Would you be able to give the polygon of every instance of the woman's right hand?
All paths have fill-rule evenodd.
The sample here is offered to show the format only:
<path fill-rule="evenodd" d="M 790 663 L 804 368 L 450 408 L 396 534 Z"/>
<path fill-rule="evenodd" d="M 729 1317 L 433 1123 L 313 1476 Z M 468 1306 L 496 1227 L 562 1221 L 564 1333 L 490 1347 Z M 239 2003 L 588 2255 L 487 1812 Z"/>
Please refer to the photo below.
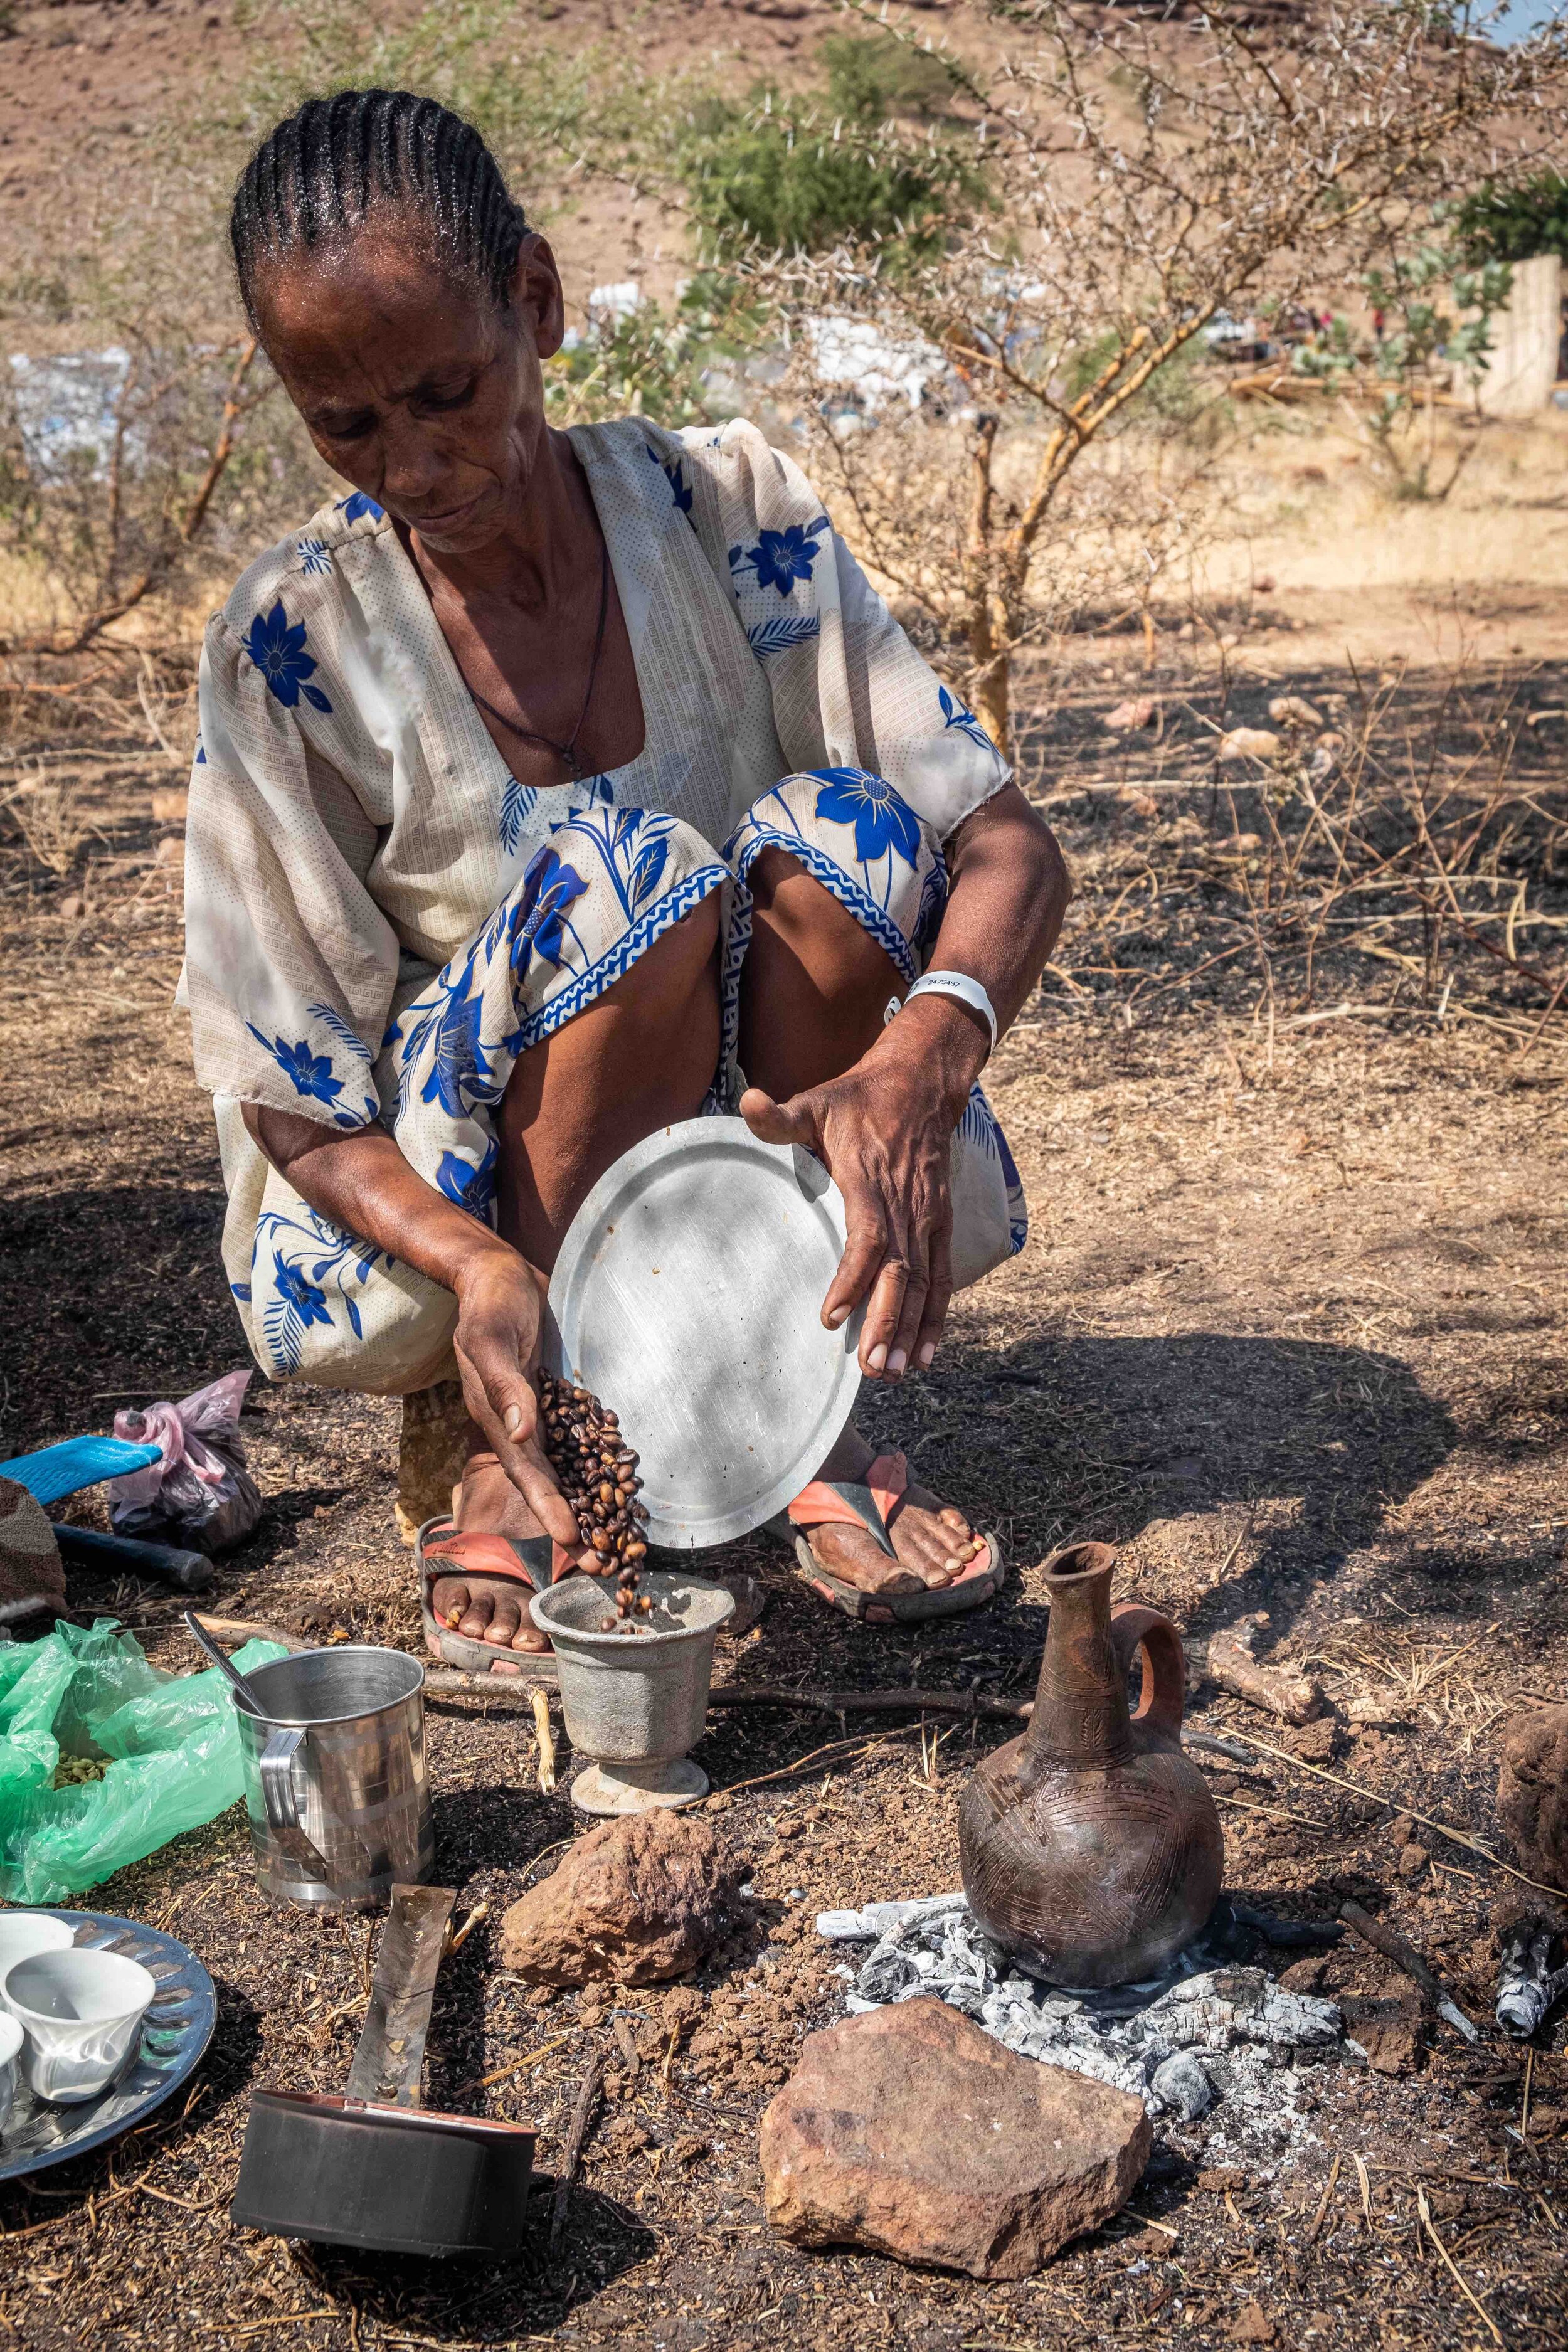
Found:
<path fill-rule="evenodd" d="M 544 1278 L 516 1252 L 498 1243 L 474 1255 L 458 1274 L 454 1286 L 459 1311 L 454 1343 L 468 1415 L 486 1433 L 504 1471 L 523 1497 L 543 1531 L 574 1551 L 581 1541 L 574 1514 L 561 1491 L 540 1441 L 535 1382 L 546 1286 Z"/>

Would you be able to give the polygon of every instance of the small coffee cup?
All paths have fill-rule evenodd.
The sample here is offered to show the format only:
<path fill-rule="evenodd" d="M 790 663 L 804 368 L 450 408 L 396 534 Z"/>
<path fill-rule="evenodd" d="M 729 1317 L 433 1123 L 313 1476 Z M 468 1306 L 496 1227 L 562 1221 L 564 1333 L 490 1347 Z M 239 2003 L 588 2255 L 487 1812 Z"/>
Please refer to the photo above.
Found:
<path fill-rule="evenodd" d="M 94 2097 L 115 2079 L 139 2043 L 142 2021 L 156 1992 L 155 1979 L 142 1964 L 102 1949 L 82 1948 L 42 1952 L 13 1965 L 0 1984 L 5 2004 L 23 2027 L 25 2037 L 20 2060 L 23 2074 L 36 2095 L 58 2104 L 79 2103 Z"/>
<path fill-rule="evenodd" d="M 23 2040 L 23 2029 L 14 2015 L 0 2012 L 0 2131 L 4 2130 L 13 2102 L 16 2081 L 16 2060 Z"/>
<path fill-rule="evenodd" d="M 75 1929 L 71 1925 L 46 1912 L 27 1910 L 0 1910 L 0 2010 L 4 2010 L 4 1980 L 10 1969 L 23 1960 L 45 1952 L 69 1948 L 74 1943 Z"/>

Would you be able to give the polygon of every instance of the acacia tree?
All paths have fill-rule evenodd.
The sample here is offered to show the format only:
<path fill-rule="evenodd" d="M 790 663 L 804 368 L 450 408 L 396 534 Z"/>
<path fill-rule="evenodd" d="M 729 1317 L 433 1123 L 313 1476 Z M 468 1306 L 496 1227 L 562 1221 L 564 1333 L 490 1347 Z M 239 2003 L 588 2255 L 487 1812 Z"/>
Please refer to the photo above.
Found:
<path fill-rule="evenodd" d="M 910 20 L 884 21 L 865 0 L 851 0 L 876 36 L 941 58 L 993 202 L 950 216 L 940 251 L 847 244 L 826 255 L 752 254 L 745 268 L 791 320 L 801 420 L 858 518 L 868 559 L 964 648 L 969 692 L 994 740 L 1006 747 L 1013 656 L 1048 626 L 1064 543 L 1109 556 L 1121 517 L 1146 577 L 1177 541 L 1182 500 L 1163 491 L 1144 529 L 1137 480 L 1124 480 L 1124 500 L 1083 498 L 1090 455 L 1158 406 L 1173 364 L 1220 311 L 1352 283 L 1411 207 L 1489 177 L 1492 186 L 1536 169 L 1563 130 L 1568 47 L 1557 19 L 1523 45 L 1500 50 L 1482 40 L 1463 0 L 1337 0 L 1259 32 L 1247 5 L 1218 0 L 1188 16 L 1078 13 L 1068 0 L 983 0 L 988 56 L 958 58 Z M 885 345 L 937 354 L 968 394 L 963 522 L 951 467 L 945 494 L 910 484 L 910 461 L 890 460 L 886 429 L 847 432 L 819 364 L 825 317 L 871 323 Z M 878 140 L 930 145 L 931 128 L 897 121 L 879 127 Z"/>

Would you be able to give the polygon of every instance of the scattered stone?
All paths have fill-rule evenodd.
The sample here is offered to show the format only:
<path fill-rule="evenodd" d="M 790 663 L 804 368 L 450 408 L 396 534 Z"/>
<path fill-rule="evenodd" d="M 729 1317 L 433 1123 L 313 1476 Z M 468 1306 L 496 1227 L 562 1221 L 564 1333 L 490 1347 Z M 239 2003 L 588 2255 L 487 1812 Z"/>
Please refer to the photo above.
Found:
<path fill-rule="evenodd" d="M 1310 703 L 1299 696 L 1286 695 L 1272 698 L 1268 707 L 1269 719 L 1289 730 L 1321 730 L 1323 725 L 1322 718 Z"/>
<path fill-rule="evenodd" d="M 154 853 L 153 861 L 156 867 L 165 868 L 183 864 L 185 856 L 184 835 L 169 835 L 159 841 Z"/>
<path fill-rule="evenodd" d="M 1321 1996 L 1327 1988 L 1330 1961 L 1326 1954 L 1310 1956 L 1293 1963 L 1280 1973 L 1278 1982 L 1290 1991 Z"/>
<path fill-rule="evenodd" d="M 1158 713 L 1156 702 L 1151 698 L 1143 697 L 1123 700 L 1105 716 L 1102 724 L 1109 731 L 1128 732 L 1152 728 L 1156 724 Z"/>
<path fill-rule="evenodd" d="M 1568 1893 L 1568 1704 L 1535 1709 L 1514 1718 L 1505 1731 L 1497 1796 L 1498 1812 L 1517 1850 L 1522 1868 L 1531 1877 Z"/>
<path fill-rule="evenodd" d="M 1363 2052 L 1372 2068 L 1386 2075 L 1401 2075 L 1414 2071 L 1427 2045 L 1429 2020 L 1417 2000 L 1362 1998 L 1342 1994 L 1339 2004 L 1344 2017 L 1347 2038 Z"/>
<path fill-rule="evenodd" d="M 1251 760 L 1272 763 L 1277 761 L 1282 749 L 1281 739 L 1278 734 L 1266 730 L 1242 727 L 1228 730 L 1220 739 L 1217 756 L 1222 764 Z"/>
<path fill-rule="evenodd" d="M 1332 1715 L 1324 1715 L 1304 1725 L 1288 1727 L 1281 1735 L 1281 1743 L 1294 1755 L 1305 1762 L 1322 1765 L 1330 1762 L 1338 1751 L 1340 1744 L 1340 1727 Z"/>
<path fill-rule="evenodd" d="M 662 1810 L 604 1824 L 572 1845 L 554 1872 L 509 1908 L 501 1921 L 501 1966 L 531 1982 L 567 1985 L 652 1983 L 680 1976 L 700 1960 L 723 1935 L 742 1871 L 706 1822 Z"/>
<path fill-rule="evenodd" d="M 73 920 L 80 917 L 84 910 L 84 900 L 79 893 L 69 893 L 59 901 L 58 910 L 60 917 L 68 920 Z"/>
<path fill-rule="evenodd" d="M 151 797 L 150 809 L 153 823 L 184 824 L 188 813 L 188 790 L 184 788 L 153 789 Z"/>
<path fill-rule="evenodd" d="M 1088 2078 L 1016 2057 L 943 2002 L 921 1998 L 849 2019 L 806 2039 L 798 2072 L 763 2114 L 760 2140 L 767 2217 L 782 2234 L 803 2246 L 857 2244 L 921 2266 L 957 2269 L 977 2278 L 1020 2279 L 1035 2273 L 1068 2240 L 1102 2225 L 1127 2202 L 1148 2158 L 1152 2130 L 1141 2100 Z"/>
<path fill-rule="evenodd" d="M 1418 1878 L 1426 1869 L 1430 1860 L 1429 1852 L 1413 1840 L 1400 1850 L 1397 1865 L 1400 1874 L 1406 1879 Z"/>

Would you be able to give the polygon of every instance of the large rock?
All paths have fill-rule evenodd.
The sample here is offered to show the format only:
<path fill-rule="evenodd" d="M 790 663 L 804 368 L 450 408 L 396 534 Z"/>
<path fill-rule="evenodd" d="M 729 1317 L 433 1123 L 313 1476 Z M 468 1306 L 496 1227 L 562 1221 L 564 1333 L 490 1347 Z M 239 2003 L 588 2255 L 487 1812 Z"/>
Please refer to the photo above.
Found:
<path fill-rule="evenodd" d="M 500 1957 L 504 1967 L 533 1983 L 578 1987 L 597 1979 L 630 1986 L 679 1977 L 700 1961 L 725 1932 L 731 1904 L 743 1872 L 706 1822 L 662 1810 L 606 1823 L 573 1844 L 554 1872 L 508 1909 L 501 1923 Z"/>
<path fill-rule="evenodd" d="M 858 2244 L 918 2265 L 958 2269 L 978 2278 L 1018 2279 L 1037 2271 L 1068 2240 L 1104 2223 L 1124 2204 L 1142 2175 L 1151 2147 L 1151 2126 L 1142 2100 L 1087 2077 L 1016 2056 L 942 2001 L 921 1998 L 858 2015 L 806 2039 L 798 2071 L 765 2110 L 760 2129 L 767 2217 L 783 2234 L 803 2245 Z"/>
<path fill-rule="evenodd" d="M 1497 1796 L 1498 1812 L 1517 1850 L 1523 1869 L 1531 1877 L 1568 1893 L 1568 1704 L 1532 1710 L 1513 1719 L 1505 1731 Z"/>

